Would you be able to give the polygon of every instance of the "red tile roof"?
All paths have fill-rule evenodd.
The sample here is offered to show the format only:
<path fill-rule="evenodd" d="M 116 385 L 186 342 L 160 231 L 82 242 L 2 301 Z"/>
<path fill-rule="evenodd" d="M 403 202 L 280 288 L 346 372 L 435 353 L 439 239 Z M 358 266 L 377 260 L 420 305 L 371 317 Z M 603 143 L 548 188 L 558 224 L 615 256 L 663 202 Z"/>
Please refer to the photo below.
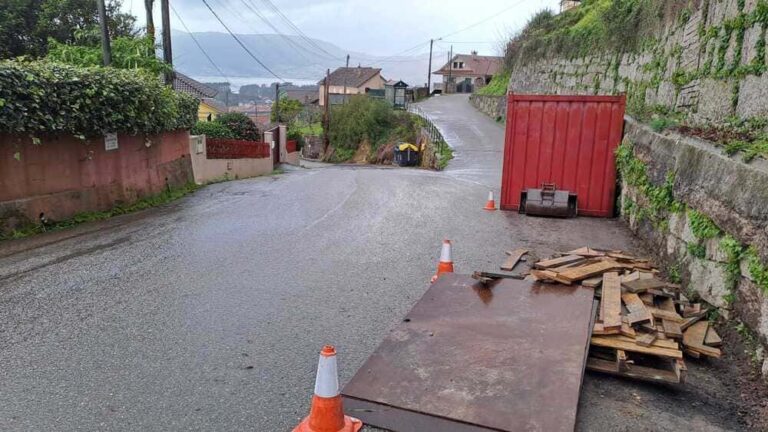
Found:
<path fill-rule="evenodd" d="M 451 61 L 432 74 L 443 75 L 448 75 L 450 70 L 451 76 L 465 76 L 469 75 L 490 76 L 495 74 L 501 69 L 503 61 L 503 57 L 489 56 L 485 56 L 469 54 L 456 54 Z M 452 63 L 457 61 L 464 62 L 464 68 L 460 69 L 452 68 Z"/>

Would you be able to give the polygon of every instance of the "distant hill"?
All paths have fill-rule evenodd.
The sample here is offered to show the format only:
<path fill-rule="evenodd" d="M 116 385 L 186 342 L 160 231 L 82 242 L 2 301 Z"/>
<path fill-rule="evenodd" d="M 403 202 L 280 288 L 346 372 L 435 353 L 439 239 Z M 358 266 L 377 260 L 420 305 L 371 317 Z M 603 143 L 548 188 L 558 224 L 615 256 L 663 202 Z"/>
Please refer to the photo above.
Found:
<path fill-rule="evenodd" d="M 344 65 L 347 52 L 338 46 L 322 40 L 312 39 L 315 44 L 327 52 L 323 52 L 298 36 L 283 36 L 275 34 L 243 34 L 237 36 L 256 57 L 278 75 L 286 79 L 303 80 L 315 82 L 323 78 L 327 69 L 333 69 Z M 272 75 L 247 54 L 239 44 L 227 33 L 211 32 L 197 32 L 193 35 L 223 73 L 238 86 L 249 82 L 247 78 L 260 78 L 273 79 Z M 351 52 L 350 66 L 359 64 L 382 68 L 384 77 L 388 79 L 401 79 L 412 85 L 423 85 L 426 81 L 428 56 L 410 57 L 380 57 L 359 53 Z M 210 63 L 197 46 L 189 33 L 173 31 L 174 66 L 180 71 L 195 78 L 204 77 L 209 81 L 216 77 L 215 81 L 224 81 L 219 72 Z M 435 58 L 432 70 L 437 70 L 442 63 Z M 440 60 L 445 61 L 442 54 Z"/>

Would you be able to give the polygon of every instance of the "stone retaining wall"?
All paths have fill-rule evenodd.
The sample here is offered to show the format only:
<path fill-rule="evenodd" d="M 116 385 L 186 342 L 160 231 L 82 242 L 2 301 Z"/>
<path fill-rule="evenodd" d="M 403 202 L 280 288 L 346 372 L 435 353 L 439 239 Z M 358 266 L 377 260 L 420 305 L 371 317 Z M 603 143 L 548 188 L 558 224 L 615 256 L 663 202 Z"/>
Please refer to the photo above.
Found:
<path fill-rule="evenodd" d="M 760 286 L 759 277 L 752 273 L 750 264 L 754 261 L 765 263 L 768 252 L 768 162 L 761 159 L 747 165 L 724 155 L 722 151 L 708 142 L 671 133 L 661 135 L 640 124 L 628 119 L 625 132 L 624 145 L 631 145 L 635 157 L 645 165 L 648 179 L 653 186 L 661 188 L 673 173 L 674 179 L 671 189 L 674 200 L 685 205 L 688 210 L 665 209 L 660 218 L 644 216 L 642 209 L 652 208 L 653 204 L 646 190 L 623 181 L 621 199 L 623 217 L 632 231 L 646 243 L 670 274 L 679 275 L 684 288 L 701 296 L 704 300 L 720 309 L 722 315 L 741 320 L 756 333 L 763 345 L 768 345 L 768 295 L 765 288 Z M 690 209 L 709 219 L 719 228 L 719 233 L 709 238 L 697 238 Z M 741 253 L 735 257 L 733 253 L 733 245 L 737 245 Z M 752 256 L 746 251 L 749 246 L 753 247 L 757 256 Z M 764 360 L 763 371 L 768 373 L 768 360 Z"/>
<path fill-rule="evenodd" d="M 506 103 L 506 96 L 491 96 L 472 94 L 470 97 L 470 103 L 476 108 L 490 117 L 498 121 L 504 122 L 506 119 L 507 104 Z"/>
<path fill-rule="evenodd" d="M 575 58 L 552 58 L 514 67 L 508 89 L 514 93 L 567 94 L 627 94 L 630 110 L 656 106 L 688 113 L 695 122 L 720 122 L 733 115 L 745 118 L 768 115 L 768 75 L 765 71 L 768 63 L 768 53 L 766 49 L 768 17 L 764 16 L 765 0 L 701 0 L 696 10 L 686 9 L 686 15 L 670 22 L 654 44 L 649 44 L 641 53 L 607 53 Z"/>

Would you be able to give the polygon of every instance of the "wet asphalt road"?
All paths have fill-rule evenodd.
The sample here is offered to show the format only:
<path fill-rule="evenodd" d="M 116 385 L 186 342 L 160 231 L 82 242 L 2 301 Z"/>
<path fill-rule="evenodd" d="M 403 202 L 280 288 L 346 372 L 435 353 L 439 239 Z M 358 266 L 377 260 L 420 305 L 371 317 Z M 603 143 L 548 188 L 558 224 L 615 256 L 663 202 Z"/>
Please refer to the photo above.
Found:
<path fill-rule="evenodd" d="M 499 191 L 503 128 L 474 110 L 464 96 L 436 97 L 423 104 L 458 152 L 447 171 L 340 166 L 291 170 L 287 174 L 211 185 L 171 205 L 64 232 L 0 245 L 0 430 L 115 431 L 157 430 L 212 431 L 289 431 L 308 411 L 318 353 L 323 344 L 334 343 L 339 351 L 340 379 L 345 383 L 426 289 L 444 236 L 455 240 L 454 252 L 457 272 L 496 268 L 504 258 L 503 250 L 526 246 L 543 254 L 584 245 L 631 249 L 631 237 L 619 222 L 591 219 L 565 221 L 524 218 L 511 213 L 481 211 L 489 188 Z M 580 410 L 581 426 L 622 424 L 624 415 L 592 414 L 592 407 Z M 602 397 L 599 381 L 593 393 L 592 400 Z"/>

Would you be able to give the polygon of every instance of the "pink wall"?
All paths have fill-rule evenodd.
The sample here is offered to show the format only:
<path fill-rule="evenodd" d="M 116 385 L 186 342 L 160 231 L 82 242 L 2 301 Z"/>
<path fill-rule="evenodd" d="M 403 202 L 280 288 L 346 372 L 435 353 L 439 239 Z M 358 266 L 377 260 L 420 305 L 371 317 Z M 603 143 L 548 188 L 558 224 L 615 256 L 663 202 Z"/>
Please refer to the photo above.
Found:
<path fill-rule="evenodd" d="M 51 219 L 62 220 L 82 211 L 105 210 L 119 204 L 133 202 L 139 198 L 161 192 L 168 184 L 174 187 L 193 181 L 192 169 L 189 155 L 189 136 L 187 131 L 177 131 L 154 136 L 136 135 L 118 135 L 118 149 L 106 151 L 103 137 L 94 137 L 84 141 L 71 136 L 41 137 L 41 143 L 36 146 L 28 136 L 0 134 L 0 230 L 19 222 L 18 217 L 25 216 L 35 222 L 42 211 Z"/>

